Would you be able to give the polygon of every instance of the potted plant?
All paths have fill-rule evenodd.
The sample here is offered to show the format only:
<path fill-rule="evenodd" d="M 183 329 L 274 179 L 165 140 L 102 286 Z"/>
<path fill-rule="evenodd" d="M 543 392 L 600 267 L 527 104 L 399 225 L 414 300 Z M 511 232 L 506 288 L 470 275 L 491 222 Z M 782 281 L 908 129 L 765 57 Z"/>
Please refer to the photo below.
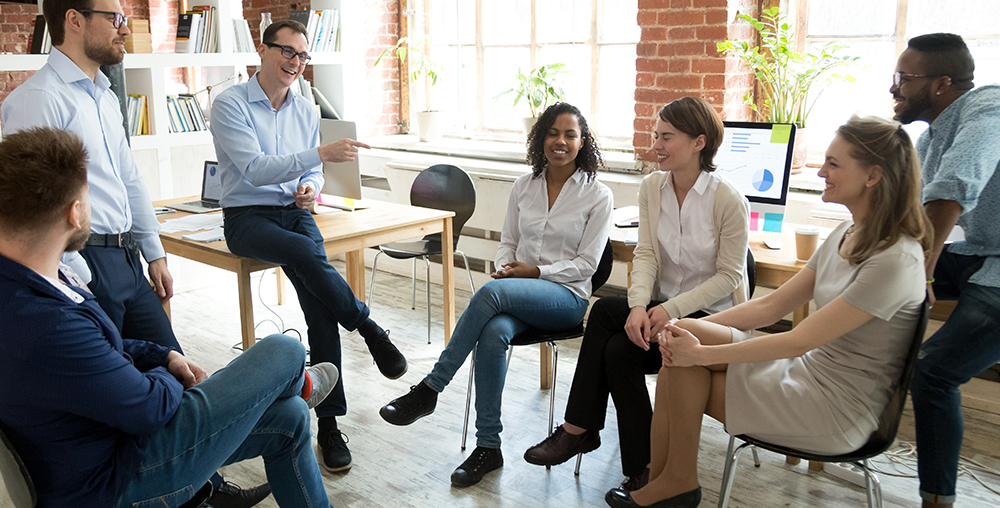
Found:
<path fill-rule="evenodd" d="M 411 82 L 415 82 L 423 76 L 429 81 L 426 87 L 426 103 L 428 110 L 417 112 L 417 119 L 418 133 L 420 141 L 437 141 L 441 136 L 441 120 L 442 112 L 437 110 L 430 110 L 430 88 L 437 84 L 441 69 L 441 65 L 430 57 L 427 50 L 430 44 L 429 38 L 424 38 L 411 42 L 410 38 L 404 37 L 398 39 L 397 43 L 392 48 L 384 50 L 374 62 L 373 67 L 378 66 L 383 57 L 389 54 L 393 55 L 401 62 L 408 62 L 409 78 Z"/>
<path fill-rule="evenodd" d="M 556 75 L 564 71 L 565 64 L 559 63 L 552 63 L 533 68 L 527 75 L 518 70 L 516 77 L 518 83 L 516 87 L 500 93 L 496 97 L 510 93 L 515 94 L 513 105 L 517 105 L 523 97 L 527 102 L 531 116 L 523 118 L 525 134 L 529 132 L 539 117 L 549 105 L 564 100 L 564 91 L 557 81 Z"/>
<path fill-rule="evenodd" d="M 853 65 L 859 58 L 838 53 L 847 46 L 833 41 L 813 48 L 806 52 L 800 52 L 795 49 L 795 39 L 790 26 L 776 6 L 763 11 L 759 20 L 741 13 L 737 13 L 737 18 L 747 21 L 760 35 L 760 46 L 741 40 L 727 40 L 717 44 L 717 51 L 734 55 L 746 64 L 755 75 L 760 95 L 760 102 L 766 111 L 761 113 L 751 91 L 743 99 L 757 115 L 767 122 L 796 124 L 797 128 L 793 168 L 801 168 L 805 163 L 805 130 L 809 113 L 824 89 L 834 81 L 854 81 L 853 76 L 833 72 L 837 68 Z M 810 91 L 814 92 L 810 99 Z"/>

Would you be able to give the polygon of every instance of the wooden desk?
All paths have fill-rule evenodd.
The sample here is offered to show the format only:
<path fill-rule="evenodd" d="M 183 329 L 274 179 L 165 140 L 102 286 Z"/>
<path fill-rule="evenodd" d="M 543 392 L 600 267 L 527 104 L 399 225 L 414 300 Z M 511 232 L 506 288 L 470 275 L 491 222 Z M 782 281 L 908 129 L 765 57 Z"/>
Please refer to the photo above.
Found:
<path fill-rule="evenodd" d="M 366 200 L 371 204 L 370 208 L 349 212 L 336 211 L 313 216 L 323 236 L 327 255 L 346 253 L 346 269 L 343 275 L 357 298 L 363 302 L 365 298 L 365 269 L 363 248 L 419 237 L 429 234 L 442 233 L 446 239 L 452 237 L 452 212 L 371 200 Z M 166 252 L 233 272 L 237 274 L 243 348 L 251 347 L 255 340 L 250 273 L 277 266 L 232 254 L 224 241 L 206 243 L 186 240 L 181 237 L 189 232 L 161 233 L 160 238 Z M 442 275 L 445 343 L 449 340 L 455 325 L 453 244 L 447 241 L 442 243 Z M 155 207 L 192 200 L 198 197 L 188 197 L 154 202 Z M 182 217 L 189 214 L 181 212 L 158 216 L 159 221 Z"/>

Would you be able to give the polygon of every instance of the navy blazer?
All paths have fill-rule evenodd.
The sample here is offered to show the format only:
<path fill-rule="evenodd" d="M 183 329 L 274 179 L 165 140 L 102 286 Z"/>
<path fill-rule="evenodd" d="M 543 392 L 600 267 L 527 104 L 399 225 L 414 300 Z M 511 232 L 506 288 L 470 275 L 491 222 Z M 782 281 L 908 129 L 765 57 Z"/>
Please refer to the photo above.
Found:
<path fill-rule="evenodd" d="M 24 461 L 38 492 L 39 506 L 112 507 L 137 472 L 149 436 L 164 426 L 174 415 L 182 397 L 183 387 L 165 368 L 170 349 L 141 340 L 124 339 L 91 294 L 73 287 L 86 299 L 79 305 L 39 274 L 0 255 L 0 423 Z"/>

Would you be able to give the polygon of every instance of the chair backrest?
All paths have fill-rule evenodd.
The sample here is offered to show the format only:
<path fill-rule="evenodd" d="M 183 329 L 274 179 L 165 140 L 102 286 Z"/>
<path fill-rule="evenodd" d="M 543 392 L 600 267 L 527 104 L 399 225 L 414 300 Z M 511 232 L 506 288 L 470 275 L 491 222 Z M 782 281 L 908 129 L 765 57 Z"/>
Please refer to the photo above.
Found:
<path fill-rule="evenodd" d="M 755 260 L 751 249 L 748 247 L 747 252 L 746 267 L 747 279 L 748 299 L 753 297 L 756 284 L 756 273 Z"/>
<path fill-rule="evenodd" d="M 597 268 L 591 279 L 592 287 L 592 294 L 605 284 L 610 276 L 613 265 L 613 248 L 610 238 L 607 243 Z"/>
<path fill-rule="evenodd" d="M 922 343 L 928 322 L 930 303 L 926 298 L 921 307 L 916 325 L 899 381 L 894 390 L 886 407 L 880 417 L 878 427 L 863 447 L 852 455 L 874 456 L 883 452 L 891 445 L 897 433 L 908 391 L 915 369 L 920 348 Z"/>
<path fill-rule="evenodd" d="M 454 165 L 438 164 L 425 169 L 418 174 L 411 187 L 410 194 L 410 205 L 455 212 L 453 223 L 453 247 L 456 247 L 463 227 L 475 210 L 476 202 L 476 191 L 472 178 L 462 169 Z M 435 234 L 424 237 L 428 242 L 439 242 L 441 234 Z"/>
<path fill-rule="evenodd" d="M 31 508 L 37 505 L 37 495 L 29 474 L 6 434 L 0 428 L 0 439 L 3 445 L 0 451 L 0 469 L 5 487 L 15 508 Z"/>

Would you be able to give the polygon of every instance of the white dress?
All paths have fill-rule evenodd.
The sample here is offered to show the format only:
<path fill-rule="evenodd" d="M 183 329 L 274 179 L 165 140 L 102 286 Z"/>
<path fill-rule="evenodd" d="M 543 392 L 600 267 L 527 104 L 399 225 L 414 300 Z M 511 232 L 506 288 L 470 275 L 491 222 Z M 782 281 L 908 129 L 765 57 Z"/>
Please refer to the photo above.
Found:
<path fill-rule="evenodd" d="M 924 256 L 920 244 L 908 237 L 853 267 L 837 252 L 850 222 L 837 227 L 806 265 L 816 271 L 814 298 L 818 310 L 841 295 L 851 305 L 875 316 L 862 326 L 800 357 L 749 364 L 732 364 L 728 366 L 726 386 L 726 424 L 731 435 L 745 434 L 776 444 L 817 453 L 834 454 L 851 452 L 861 447 L 877 427 L 879 418 L 897 382 L 925 295 Z"/>

